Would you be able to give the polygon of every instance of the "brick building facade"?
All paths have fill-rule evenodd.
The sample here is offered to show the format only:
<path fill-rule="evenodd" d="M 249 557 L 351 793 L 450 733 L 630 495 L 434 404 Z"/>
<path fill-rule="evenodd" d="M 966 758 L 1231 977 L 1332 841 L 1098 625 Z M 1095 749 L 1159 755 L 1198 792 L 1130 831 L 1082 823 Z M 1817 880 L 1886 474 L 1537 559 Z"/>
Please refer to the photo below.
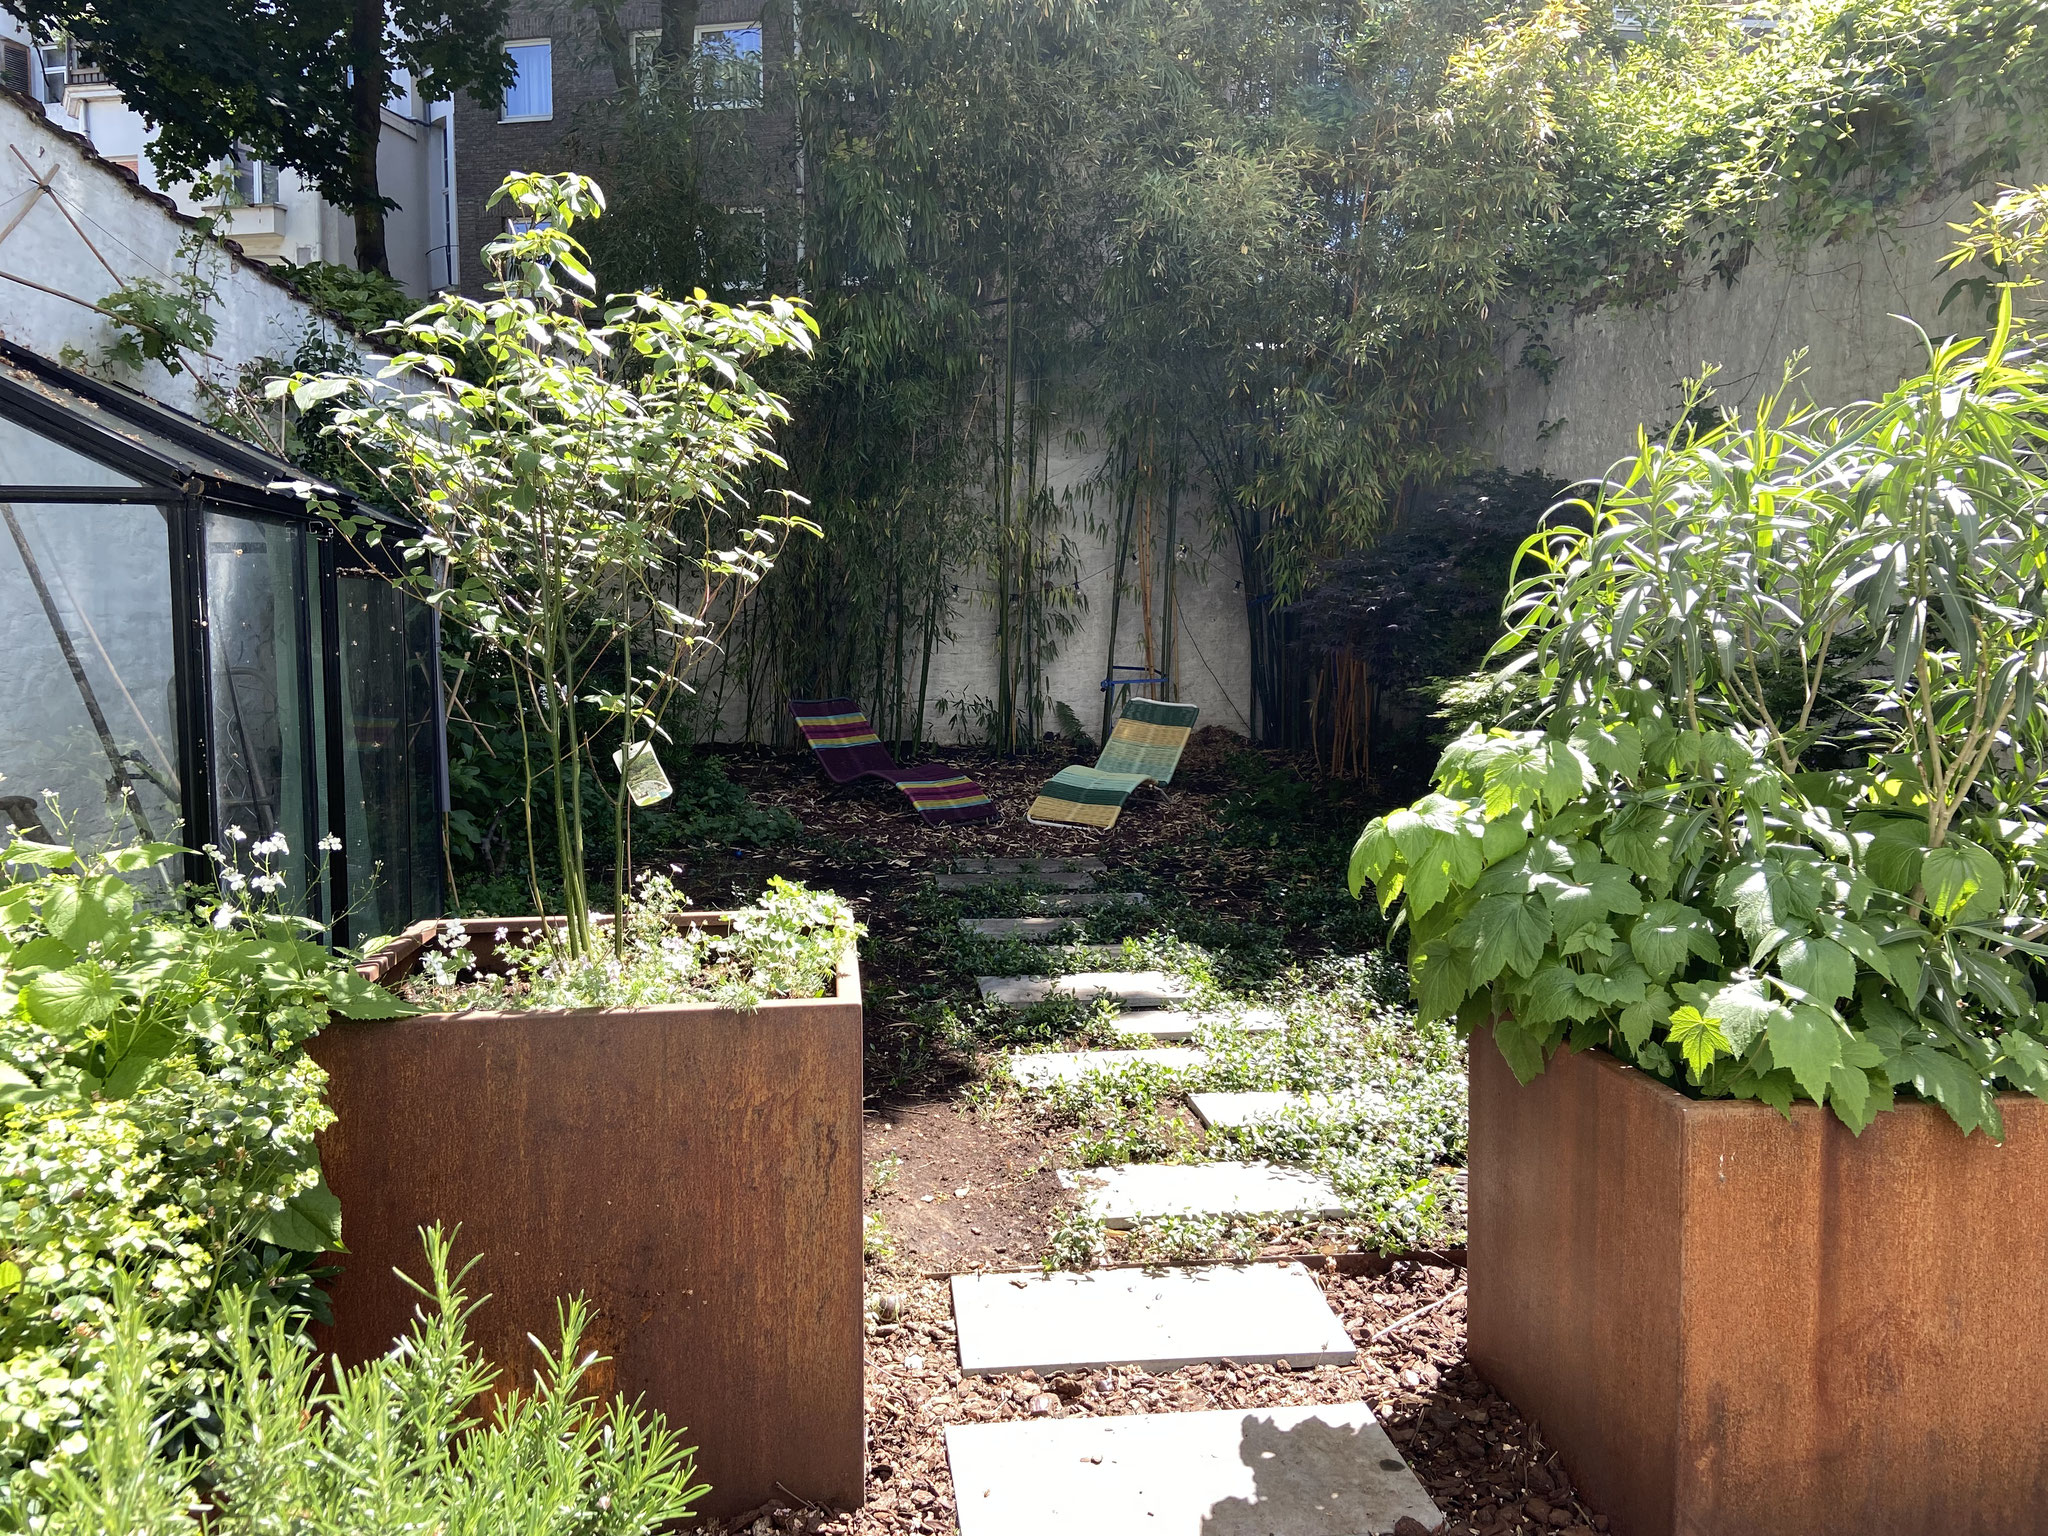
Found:
<path fill-rule="evenodd" d="M 521 56 L 521 80 L 500 108 L 485 107 L 464 96 L 454 106 L 455 216 L 459 286 L 476 295 L 486 279 L 479 252 L 504 226 L 504 209 L 485 206 L 506 175 L 515 170 L 601 174 L 591 147 L 602 143 L 632 82 L 620 80 L 587 3 L 514 5 L 505 44 Z M 698 102 L 733 100 L 715 110 L 732 112 L 753 150 L 749 177 L 774 186 L 734 186 L 727 197 L 736 209 L 784 195 L 798 183 L 797 142 L 788 74 L 798 35 L 790 6 L 761 0 L 699 0 L 693 29 L 703 70 Z M 660 0 L 624 0 L 618 19 L 637 62 L 651 58 L 661 25 Z M 757 89 L 746 92 L 748 29 L 754 29 Z M 534 72 L 544 66 L 548 75 L 544 92 Z"/>

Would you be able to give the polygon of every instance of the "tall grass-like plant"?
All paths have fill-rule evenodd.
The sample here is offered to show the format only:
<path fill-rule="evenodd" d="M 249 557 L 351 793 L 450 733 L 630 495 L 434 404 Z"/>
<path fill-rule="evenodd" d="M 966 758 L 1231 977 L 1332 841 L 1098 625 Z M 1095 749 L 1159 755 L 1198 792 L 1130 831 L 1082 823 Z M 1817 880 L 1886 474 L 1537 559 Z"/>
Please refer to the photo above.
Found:
<path fill-rule="evenodd" d="M 301 409 L 336 398 L 332 426 L 425 527 L 404 552 L 413 586 L 425 600 L 502 654 L 516 677 L 528 817 L 539 781 L 550 789 L 570 952 L 586 955 L 592 938 L 581 810 L 586 772 L 597 772 L 599 735 L 617 744 L 628 764 L 650 744 L 664 709 L 794 530 L 819 531 L 803 518 L 749 508 L 746 495 L 758 470 L 782 465 L 769 443 L 786 407 L 746 370 L 775 352 L 808 352 L 815 327 L 801 305 L 780 298 L 742 307 L 648 292 L 614 295 L 600 304 L 574 226 L 603 212 L 602 192 L 585 176 L 512 174 L 491 201 L 512 208 L 507 232 L 484 248 L 494 279 L 483 301 L 450 293 L 383 335 L 404 347 L 375 380 L 335 373 L 272 383 Z M 626 901 L 629 775 L 614 786 L 614 909 Z M 542 883 L 529 863 L 537 911 Z"/>
<path fill-rule="evenodd" d="M 2039 865 L 2048 717 L 2048 363 L 2014 313 L 2016 282 L 2004 283 L 1991 336 L 1929 344 L 1928 370 L 1876 403 L 1828 415 L 1761 406 L 1752 421 L 1650 444 L 1591 496 L 1558 509 L 1519 554 L 1500 668 L 1535 680 L 1525 717 L 1466 733 L 1443 754 L 1433 795 L 1368 825 L 1352 854 L 1351 881 L 1405 907 L 1414 987 L 1424 1014 L 1487 1029 L 1525 1082 L 1560 1045 L 1603 1047 L 1702 1095 L 1824 1103 L 1859 1131 L 1905 1087 L 1944 1106 L 1962 1128 L 2002 1133 L 1993 1092 L 2006 1086 L 2048 1097 L 2048 1010 L 2037 1001 L 2048 923 Z M 1965 254 L 2038 259 L 2041 195 L 2010 198 L 1973 231 Z"/>

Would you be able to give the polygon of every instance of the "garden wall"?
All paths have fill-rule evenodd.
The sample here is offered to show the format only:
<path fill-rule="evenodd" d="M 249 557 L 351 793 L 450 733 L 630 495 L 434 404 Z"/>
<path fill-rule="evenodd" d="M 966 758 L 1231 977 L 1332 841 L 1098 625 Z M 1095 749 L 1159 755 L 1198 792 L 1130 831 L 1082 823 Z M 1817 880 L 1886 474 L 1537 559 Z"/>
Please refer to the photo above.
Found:
<path fill-rule="evenodd" d="M 101 158 L 83 137 L 57 128 L 30 99 L 0 90 L 0 241 L 0 335 L 54 360 L 73 347 L 93 361 L 114 336 L 111 324 L 92 307 L 114 290 L 141 277 L 169 283 L 187 264 L 178 247 L 193 231 L 193 221 L 178 213 L 169 198 L 144 188 L 132 173 Z M 333 333 L 333 321 L 253 259 L 217 250 L 202 273 L 212 279 L 219 329 L 206 367 L 219 383 L 232 384 L 243 365 L 259 357 L 289 358 L 310 326 Z M 119 380 L 174 408 L 204 416 L 203 398 L 190 371 L 173 375 L 155 362 Z"/>
<path fill-rule="evenodd" d="M 1730 283 L 1698 264 L 1679 291 L 1639 306 L 1551 316 L 1544 339 L 1558 362 L 1549 382 L 1520 361 L 1524 332 L 1504 332 L 1500 368 L 1476 413 L 1472 439 L 1483 460 L 1516 470 L 1539 469 L 1563 479 L 1598 475 L 1634 450 L 1638 424 L 1660 433 L 1682 414 L 1682 380 L 1717 362 L 1716 403 L 1746 409 L 1781 382 L 1784 362 L 1803 347 L 1805 372 L 1794 387 L 1798 397 L 1832 405 L 1876 397 L 1916 370 L 1925 355 L 1918 333 L 1896 316 L 1909 315 L 1936 335 L 1980 327 L 1983 308 L 1961 294 L 1942 314 L 1941 303 L 1954 281 L 1943 260 L 1959 239 L 1950 225 L 1970 222 L 1974 206 L 1995 196 L 1997 182 L 1961 191 L 1941 190 L 1900 210 L 1891 228 L 1852 241 L 1800 248 L 1781 242 L 1761 244 Z M 2030 184 L 2048 178 L 2048 165 L 2032 165 L 2011 179 Z"/>

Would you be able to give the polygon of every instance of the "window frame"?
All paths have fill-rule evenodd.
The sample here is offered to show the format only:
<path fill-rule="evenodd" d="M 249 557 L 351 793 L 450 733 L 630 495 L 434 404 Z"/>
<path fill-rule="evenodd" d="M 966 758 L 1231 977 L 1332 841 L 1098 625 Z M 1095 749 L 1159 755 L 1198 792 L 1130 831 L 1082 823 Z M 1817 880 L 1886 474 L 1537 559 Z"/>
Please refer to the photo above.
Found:
<path fill-rule="evenodd" d="M 757 110 L 765 105 L 765 35 L 760 18 L 746 20 L 700 23 L 694 27 L 692 38 L 692 60 L 696 77 L 692 87 L 692 105 L 699 110 Z M 747 100 L 706 100 L 703 66 L 703 45 L 707 36 L 721 33 L 752 31 L 756 36 L 757 77 L 752 98 Z"/>
<path fill-rule="evenodd" d="M 505 101 L 500 104 L 498 123 L 508 125 L 553 121 L 554 117 L 552 38 L 544 36 L 507 39 L 502 46 L 508 55 L 514 55 L 518 49 L 544 48 L 547 61 L 547 111 L 543 113 L 530 113 L 514 114 L 508 111 L 512 91 L 520 83 L 516 77 L 513 87 L 508 87 Z M 523 75 L 523 63 L 519 69 Z"/>

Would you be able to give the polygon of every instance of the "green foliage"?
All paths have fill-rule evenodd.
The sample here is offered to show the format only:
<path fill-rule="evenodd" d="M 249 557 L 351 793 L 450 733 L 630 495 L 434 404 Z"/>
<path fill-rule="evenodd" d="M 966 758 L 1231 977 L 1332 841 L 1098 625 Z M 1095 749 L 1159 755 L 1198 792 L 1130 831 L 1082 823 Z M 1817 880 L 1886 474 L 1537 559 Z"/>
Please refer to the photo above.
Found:
<path fill-rule="evenodd" d="M 607 726 L 628 749 L 645 741 L 792 529 L 817 530 L 800 517 L 750 511 L 745 495 L 756 470 L 781 464 L 767 444 L 785 406 L 745 370 L 776 351 L 807 352 L 814 327 L 803 307 L 781 299 L 743 308 L 646 292 L 611 296 L 598 326 L 583 318 L 595 283 L 572 227 L 603 212 L 602 193 L 586 177 L 512 175 L 494 198 L 519 210 L 515 228 L 485 247 L 495 280 L 485 301 L 448 294 L 390 333 L 406 346 L 374 381 L 346 372 L 274 381 L 271 393 L 299 407 L 339 400 L 332 427 L 422 520 L 423 534 L 403 549 L 414 590 L 501 660 L 513 679 L 525 815 L 537 812 L 537 784 L 547 785 L 571 954 L 584 956 L 591 942 L 583 818 L 585 771 Z M 614 908 L 623 907 L 629 860 L 624 776 L 614 790 Z M 529 866 L 535 905 L 543 898 L 537 866 Z"/>
<path fill-rule="evenodd" d="M 166 282 L 146 277 L 137 277 L 100 300 L 99 309 L 115 323 L 115 339 L 102 350 L 100 362 L 138 370 L 146 360 L 158 362 L 173 376 L 190 366 L 186 353 L 205 353 L 216 337 L 219 322 L 207 309 L 213 290 L 196 272 L 185 272 Z"/>
<path fill-rule="evenodd" d="M 101 1536 L 108 1532 L 211 1533 L 215 1536 L 317 1530 L 325 1536 L 382 1536 L 393 1531 L 515 1531 L 533 1536 L 641 1536 L 687 1517 L 708 1488 L 695 1481 L 694 1456 L 664 1419 L 618 1397 L 604 1403 L 589 1380 L 603 1359 L 585 1343 L 591 1313 L 579 1299 L 560 1305 L 558 1342 L 542 1346 L 531 1383 L 498 1391 L 497 1372 L 477 1356 L 466 1331 L 476 1309 L 451 1266 L 449 1241 L 435 1227 L 424 1233 L 429 1275 L 412 1328 L 387 1354 L 324 1379 L 320 1361 L 283 1319 L 262 1317 L 246 1295 L 223 1307 L 218 1342 L 225 1363 L 202 1450 L 188 1442 L 190 1405 L 164 1386 L 170 1367 L 161 1320 L 125 1273 L 105 1320 L 106 1384 L 77 1432 L 77 1454 L 55 1473 L 41 1530 L 53 1536 Z"/>
<path fill-rule="evenodd" d="M 1366 827 L 1352 855 L 1351 884 L 1403 905 L 1422 1017 L 1488 1029 L 1524 1081 L 1562 1044 L 1603 1046 L 1703 1095 L 1824 1102 L 1858 1132 L 1903 1089 L 1940 1103 L 1963 1129 L 2000 1135 L 1997 1088 L 2048 1094 L 2048 1011 L 2036 999 L 2048 917 L 2039 880 L 2043 755 L 2048 746 L 2048 477 L 2041 468 L 2048 365 L 2010 326 L 2009 294 L 1995 336 L 1930 346 L 1929 369 L 1876 404 L 1821 418 L 1759 408 L 1755 421 L 1643 446 L 1634 464 L 1531 540 L 1521 556 L 1502 670 L 1533 676 L 1532 729 L 1472 729 L 1443 754 L 1435 793 Z"/>
<path fill-rule="evenodd" d="M 152 1308 L 154 1389 L 190 1410 L 219 1378 L 209 1335 L 232 1304 L 276 1312 L 293 1327 L 326 1313 L 316 1255 L 340 1245 L 339 1209 L 322 1178 L 313 1136 L 332 1119 L 321 1098 L 325 1079 L 302 1045 L 335 1011 L 346 1017 L 390 1017 L 402 1006 L 304 936 L 299 925 L 204 902 L 194 917 L 146 911 L 126 875 L 149 869 L 178 850 L 155 844 L 96 856 L 16 841 L 3 855 L 11 870 L 40 872 L 0 889 L 0 1211 L 5 1217 L 0 1313 L 0 1510 L 18 1522 L 46 1496 L 45 1477 L 79 1456 L 81 1418 L 109 1371 L 106 1332 L 118 1273 L 133 1272 L 139 1301 Z"/>
<path fill-rule="evenodd" d="M 842 898 L 773 876 L 759 902 L 731 913 L 730 932 L 715 934 L 677 924 L 686 904 L 665 876 L 643 880 L 629 907 L 619 942 L 610 953 L 568 954 L 547 943 L 498 945 L 492 966 L 480 975 L 469 958 L 470 937 L 461 922 L 449 921 L 421 959 L 420 978 L 407 987 L 408 998 L 428 1007 L 598 1008 L 652 1006 L 688 1000 L 712 1001 L 723 1007 L 751 1010 L 770 997 L 802 998 L 824 996 L 846 951 L 866 933 Z"/>
<path fill-rule="evenodd" d="M 393 278 L 376 270 L 364 271 L 334 261 L 280 262 L 272 269 L 301 293 L 308 301 L 347 320 L 358 332 L 372 333 L 383 325 L 408 318 L 419 306 Z"/>

